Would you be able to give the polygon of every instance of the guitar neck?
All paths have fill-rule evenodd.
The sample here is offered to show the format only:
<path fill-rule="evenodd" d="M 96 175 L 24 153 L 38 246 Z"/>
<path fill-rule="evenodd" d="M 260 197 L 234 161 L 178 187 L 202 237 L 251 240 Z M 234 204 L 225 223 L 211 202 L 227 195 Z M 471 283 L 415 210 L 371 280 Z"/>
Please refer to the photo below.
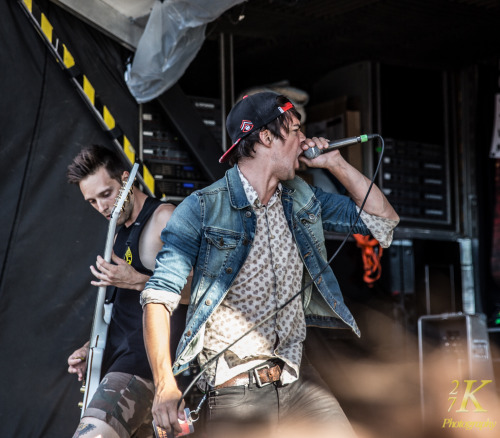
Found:
<path fill-rule="evenodd" d="M 124 204 L 132 187 L 139 164 L 135 163 L 132 169 L 126 184 L 120 191 L 119 198 L 116 203 L 112 212 L 107 234 L 106 242 L 104 252 L 104 260 L 110 263 L 114 242 L 114 238 L 117 222 L 122 210 Z M 104 308 L 106 292 L 106 287 L 100 286 L 97 295 L 92 328 L 90 342 L 90 347 L 97 347 L 104 348 L 105 346 L 108 324 L 105 319 L 105 310 Z"/>
<path fill-rule="evenodd" d="M 97 293 L 96 302 L 90 339 L 90 347 L 97 347 L 104 348 L 105 346 L 108 323 L 105 321 L 104 314 L 105 316 L 104 308 L 106 293 L 106 286 L 100 286 Z M 118 217 L 114 218 L 111 218 L 108 228 L 106 243 L 104 253 L 104 260 L 110 262 L 112 253 L 116 228 Z"/>

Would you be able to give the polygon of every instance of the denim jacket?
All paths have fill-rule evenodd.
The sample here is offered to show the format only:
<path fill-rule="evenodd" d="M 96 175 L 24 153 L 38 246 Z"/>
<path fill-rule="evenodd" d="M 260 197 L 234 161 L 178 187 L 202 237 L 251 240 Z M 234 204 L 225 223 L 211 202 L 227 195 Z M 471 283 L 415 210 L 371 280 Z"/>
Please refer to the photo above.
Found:
<path fill-rule="evenodd" d="M 149 289 L 179 294 L 193 266 L 191 297 L 186 326 L 177 350 L 177 357 L 173 367 L 175 374 L 181 373 L 202 349 L 206 322 L 224 298 L 248 255 L 255 235 L 256 219 L 245 193 L 236 166 L 227 171 L 225 177 L 211 185 L 190 195 L 177 207 L 162 234 L 164 246 L 158 254 L 154 273 L 146 285 L 145 292 Z M 350 198 L 341 195 L 325 193 L 321 189 L 310 186 L 296 176 L 293 180 L 282 182 L 283 187 L 281 199 L 286 219 L 305 267 L 302 283 L 307 288 L 301 293 L 307 325 L 330 328 L 350 328 L 359 336 L 360 332 L 352 315 L 344 303 L 338 282 L 331 268 L 327 266 L 312 285 L 310 279 L 316 277 L 327 263 L 324 230 L 344 233 L 348 232 L 357 215 L 356 205 Z M 366 235 L 370 232 L 360 218 L 353 232 Z M 143 304 L 148 302 L 143 296 Z"/>

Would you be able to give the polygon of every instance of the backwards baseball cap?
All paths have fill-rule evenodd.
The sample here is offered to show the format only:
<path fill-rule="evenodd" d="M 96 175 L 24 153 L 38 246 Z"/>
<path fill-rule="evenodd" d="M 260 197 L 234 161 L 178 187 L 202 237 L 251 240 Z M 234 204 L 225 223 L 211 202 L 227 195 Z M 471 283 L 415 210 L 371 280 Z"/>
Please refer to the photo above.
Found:
<path fill-rule="evenodd" d="M 246 96 L 234 105 L 228 115 L 226 122 L 227 131 L 233 143 L 231 147 L 225 152 L 219 160 L 220 163 L 227 161 L 229 156 L 241 139 L 247 136 L 251 133 L 261 128 L 277 118 L 285 112 L 294 107 L 290 101 L 280 107 L 277 102 L 278 93 L 272 92 L 261 92 L 248 96 Z"/>

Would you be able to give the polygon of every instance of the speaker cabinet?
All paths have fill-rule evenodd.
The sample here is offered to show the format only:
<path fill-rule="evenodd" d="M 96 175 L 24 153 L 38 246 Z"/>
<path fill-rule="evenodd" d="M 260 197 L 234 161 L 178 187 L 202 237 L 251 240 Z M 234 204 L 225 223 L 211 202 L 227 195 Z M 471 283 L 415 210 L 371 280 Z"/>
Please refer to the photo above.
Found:
<path fill-rule="evenodd" d="M 470 315 L 459 313 L 421 316 L 418 322 L 421 407 L 424 423 L 431 423 L 444 429 L 457 425 L 457 421 L 485 421 L 489 414 L 489 419 L 500 420 L 495 410 L 497 406 L 496 391 L 492 359 L 485 316 L 481 314 Z"/>

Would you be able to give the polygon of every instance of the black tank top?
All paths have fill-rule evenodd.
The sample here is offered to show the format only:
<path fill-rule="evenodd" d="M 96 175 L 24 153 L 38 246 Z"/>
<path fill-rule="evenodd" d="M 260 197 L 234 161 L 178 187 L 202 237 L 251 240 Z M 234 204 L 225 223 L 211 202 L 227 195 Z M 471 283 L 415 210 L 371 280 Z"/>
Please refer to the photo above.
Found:
<path fill-rule="evenodd" d="M 143 311 L 139 301 L 141 291 L 118 288 L 114 288 L 113 299 L 114 304 L 103 361 L 102 376 L 109 372 L 122 372 L 140 376 L 147 379 L 152 379 L 152 375 L 145 350 L 143 337 L 142 322 Z M 134 269 L 143 274 L 151 276 L 153 272 L 144 266 L 140 258 L 139 249 L 139 242 L 141 234 L 150 217 L 162 202 L 152 197 L 148 197 L 134 224 L 128 227 L 123 225 L 118 232 L 113 249 L 116 255 L 126 260 Z"/>

